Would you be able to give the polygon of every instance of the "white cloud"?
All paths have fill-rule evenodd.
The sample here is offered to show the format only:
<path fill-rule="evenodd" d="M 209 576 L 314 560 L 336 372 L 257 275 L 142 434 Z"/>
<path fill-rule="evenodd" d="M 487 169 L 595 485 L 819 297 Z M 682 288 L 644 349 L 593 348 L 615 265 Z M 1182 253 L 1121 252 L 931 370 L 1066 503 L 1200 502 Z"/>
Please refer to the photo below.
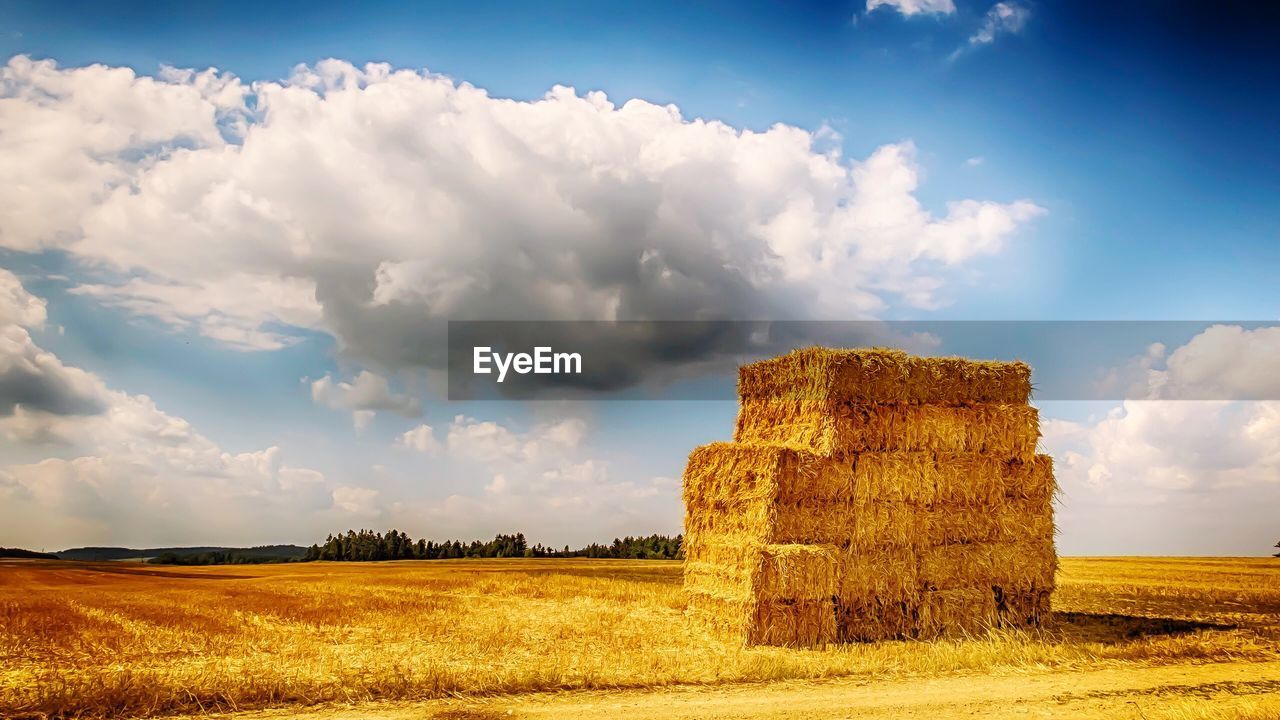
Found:
<path fill-rule="evenodd" d="M 975 156 L 968 158 L 965 162 L 965 164 L 970 167 L 976 167 L 984 164 L 985 160 L 984 156 Z"/>
<path fill-rule="evenodd" d="M 576 449 L 585 435 L 585 422 L 578 418 L 567 418 L 536 426 L 524 433 L 517 433 L 494 421 L 481 421 L 458 414 L 450 425 L 446 437 L 446 445 L 450 453 L 482 463 L 513 462 L 533 462 L 542 459 L 559 457 L 566 451 Z"/>
<path fill-rule="evenodd" d="M 155 282 L 134 278 L 121 285 L 83 284 L 70 289 L 72 293 L 91 296 L 105 305 L 122 308 L 135 315 L 154 318 L 175 329 L 195 328 L 203 335 L 233 349 L 248 351 L 279 349 L 296 343 L 300 338 L 274 328 L 319 328 L 322 310 L 315 300 L 314 282 L 302 279 L 257 276 L 246 273 L 240 273 L 194 286 Z"/>
<path fill-rule="evenodd" d="M 1064 491 L 1059 520 L 1066 552 L 1122 554 L 1259 554 L 1274 542 L 1274 509 L 1280 495 L 1280 402 L 1133 401 L 1129 400 L 1095 422 L 1046 421 L 1044 448 L 1054 456 L 1057 477 Z"/>
<path fill-rule="evenodd" d="M 0 466 L 0 474 L 9 477 L 10 498 L 0 505 L 0 527 L 10 543 L 47 546 L 106 542 L 150 545 L 170 542 L 225 541 L 228 536 L 244 542 L 271 542 L 309 537 L 320 530 L 310 522 L 314 512 L 325 507 L 324 476 L 316 471 L 283 464 L 278 447 L 241 453 L 226 451 L 193 429 L 186 421 L 164 413 L 146 396 L 109 391 L 109 407 L 99 415 L 71 416 L 20 410 L 8 418 L 0 419 L 0 431 L 11 440 L 49 443 L 51 454 L 66 454 L 70 457 L 49 457 L 37 463 Z"/>
<path fill-rule="evenodd" d="M 19 279 L 8 270 L 0 267 L 0 417 L 25 412 L 44 412 L 60 415 L 94 414 L 103 410 L 107 402 L 107 390 L 98 378 L 77 368 L 65 366 L 55 355 L 42 349 L 35 342 L 27 330 L 42 328 L 46 320 L 45 302 L 25 290 Z"/>
<path fill-rule="evenodd" d="M 607 466 L 602 462 L 589 459 L 577 463 L 565 464 L 543 472 L 542 479 L 556 483 L 567 483 L 579 486 L 590 486 L 597 485 L 607 482 L 608 478 Z"/>
<path fill-rule="evenodd" d="M 354 410 L 352 413 L 353 427 L 358 432 L 363 432 L 372 422 L 376 415 L 375 411 L 369 410 Z"/>
<path fill-rule="evenodd" d="M 505 494 L 509 488 L 509 484 L 503 474 L 496 474 L 488 485 L 485 486 L 485 493 L 493 495 L 498 495 Z"/>
<path fill-rule="evenodd" d="M 286 464 L 278 447 L 240 452 L 227 451 L 200 433 L 186 421 L 160 410 L 151 398 L 110 389 L 96 375 L 63 364 L 58 357 L 39 347 L 18 323 L 36 326 L 44 322 L 44 302 L 28 293 L 10 272 L 0 269 L 0 323 L 0 375 L 0 386 L 15 368 L 69 395 L 91 399 L 94 407 L 66 407 L 53 403 L 11 402 L 11 413 L 0 413 L 0 433 L 6 442 L 45 445 L 49 456 L 35 463 L 0 463 L 0 544 L 51 547 L 96 543 L 160 545 L 172 542 L 227 542 L 262 543 L 304 539 L 317 536 L 333 520 L 334 508 L 356 507 L 366 495 L 348 493 L 337 503 L 322 473 Z"/>
<path fill-rule="evenodd" d="M 969 38 L 969 45 L 991 44 L 1000 34 L 1016 34 L 1023 29 L 1030 18 L 1030 9 L 1016 2 L 998 2 L 990 8 L 984 17 L 983 22 L 977 32 Z"/>
<path fill-rule="evenodd" d="M 1280 327 L 1266 327 L 1248 330 L 1239 326 L 1215 325 L 1202 332 L 1168 356 L 1164 370 L 1152 370 L 1147 378 L 1154 396 L 1170 398 L 1222 398 L 1227 399 L 1280 398 Z"/>
<path fill-rule="evenodd" d="M 1250 403 L 1129 400 L 1092 426 L 1072 423 L 1051 427 L 1052 434 L 1046 432 L 1046 443 L 1068 447 L 1083 442 L 1086 452 L 1075 470 L 1087 473 L 1091 484 L 1103 489 L 1114 488 L 1118 493 L 1196 489 L 1211 490 L 1228 484 L 1280 482 L 1280 435 L 1269 435 L 1265 430 L 1275 424 L 1280 405 L 1268 402 Z"/>
<path fill-rule="evenodd" d="M 1189 341 L 1171 352 L 1162 343 L 1152 343 L 1143 354 L 1107 372 L 1098 385 L 1100 393 L 1118 393 L 1128 398 L 1162 400 L 1265 400 L 1280 399 L 1280 327 L 1263 327 L 1247 329 L 1237 325 L 1213 325 L 1200 332 Z"/>
<path fill-rule="evenodd" d="M 1111 373 L 1105 383 L 1122 388 L 1130 399 L 1097 421 L 1085 423 L 1048 419 L 1042 425 L 1045 445 L 1074 454 L 1068 468 L 1095 490 L 1134 491 L 1207 490 L 1237 484 L 1280 482 L 1280 434 L 1269 432 L 1280 423 L 1280 401 L 1239 402 L 1243 400 L 1280 398 L 1276 358 L 1280 356 L 1280 327 L 1246 330 L 1238 326 L 1211 326 L 1171 352 L 1159 342 Z"/>
<path fill-rule="evenodd" d="M 519 528 L 531 536 L 555 543 L 568 542 L 570 537 L 610 537 L 614 534 L 679 531 L 679 486 L 668 478 L 635 479 L 615 477 L 609 462 L 592 454 L 586 442 L 588 427 L 581 418 L 565 417 L 534 424 L 522 432 L 502 423 L 457 416 L 447 432 L 444 461 L 454 462 L 454 476 L 487 478 L 483 485 L 448 496 L 444 501 L 415 507 L 417 515 L 429 517 L 444 532 L 496 532 Z"/>
<path fill-rule="evenodd" d="M 1271 509 L 1280 499 L 1280 400 L 1239 401 L 1243 399 L 1280 397 L 1275 381 L 1277 328 L 1249 330 L 1233 326 L 1212 326 L 1171 352 L 1158 342 L 1107 378 L 1136 399 L 1127 400 L 1097 420 L 1074 421 L 1046 418 L 1042 423 L 1044 447 L 1055 456 L 1058 479 L 1065 490 L 1063 534 L 1074 538 L 1073 552 L 1192 553 L 1256 554 L 1266 548 L 1265 537 L 1275 529 Z"/>
<path fill-rule="evenodd" d="M 216 150 L 225 146 L 223 129 L 234 133 L 244 115 L 246 88 L 233 77 L 213 72 L 166 71 L 160 78 L 138 77 L 130 70 L 99 65 L 70 69 L 58 68 L 55 63 L 16 56 L 0 72 L 0 175 L 23 181 L 6 183 L 0 198 L 0 244 L 26 252 L 48 247 L 63 247 L 82 235 L 84 215 L 105 201 L 113 190 L 126 187 L 137 174 L 158 159 L 178 156 L 185 145 Z"/>
<path fill-rule="evenodd" d="M 379 491 L 371 488 L 342 485 L 333 489 L 332 493 L 333 507 L 345 513 L 368 518 L 379 516 L 382 512 L 379 502 Z"/>
<path fill-rule="evenodd" d="M 435 439 L 433 428 L 425 424 L 421 424 L 416 427 L 402 434 L 397 440 L 397 445 L 415 450 L 425 454 L 435 454 L 440 448 L 440 443 Z"/>
<path fill-rule="evenodd" d="M 418 399 L 408 395 L 393 393 L 386 378 L 367 370 L 360 372 L 352 382 L 336 382 L 327 374 L 311 383 L 311 395 L 316 404 L 331 408 L 351 411 L 356 430 L 363 430 L 371 423 L 377 411 L 391 411 L 407 418 L 419 417 L 422 413 L 422 405 Z"/>
<path fill-rule="evenodd" d="M 525 441 L 502 425 L 492 421 L 481 421 L 460 415 L 455 417 L 447 432 L 446 445 L 451 453 L 461 455 L 480 462 L 492 462 L 502 459 L 518 460 L 524 457 Z"/>
<path fill-rule="evenodd" d="M 780 124 L 760 133 L 682 116 L 677 108 L 632 100 L 617 106 L 597 91 L 583 95 L 559 86 L 535 101 L 510 101 L 437 75 L 331 60 L 298 69 L 288 81 L 243 84 L 225 73 L 167 71 L 156 79 L 106 67 L 64 69 L 18 57 L 4 69 L 0 170 L 26 181 L 0 196 L 0 245 L 21 250 L 49 247 L 69 253 L 100 276 L 76 291 L 179 329 L 190 328 L 237 349 L 274 349 L 295 341 L 295 327 L 332 333 L 344 355 L 381 369 L 442 365 L 445 319 L 521 319 L 858 318 L 876 315 L 895 303 L 930 308 L 945 302 L 947 282 L 960 264 L 996 252 L 1043 209 L 1028 201 L 955 200 L 938 216 L 916 198 L 921 171 L 911 142 L 884 146 L 863 161 L 845 159 L 824 135 Z"/>
<path fill-rule="evenodd" d="M 44 300 L 33 295 L 26 291 L 18 277 L 8 270 L 0 267 L 0 326 L 15 326 L 38 329 L 43 327 L 47 319 L 46 304 Z"/>
<path fill-rule="evenodd" d="M 895 9 L 903 15 L 909 17 L 920 14 L 953 14 L 956 10 L 953 0 L 867 0 L 866 7 L 868 13 L 879 7 L 886 7 Z"/>

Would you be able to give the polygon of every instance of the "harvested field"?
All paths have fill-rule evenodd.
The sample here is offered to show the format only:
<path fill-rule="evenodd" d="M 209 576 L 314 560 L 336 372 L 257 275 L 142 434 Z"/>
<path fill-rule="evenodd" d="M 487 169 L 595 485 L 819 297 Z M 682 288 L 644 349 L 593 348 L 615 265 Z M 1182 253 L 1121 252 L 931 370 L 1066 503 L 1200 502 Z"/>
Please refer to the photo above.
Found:
<path fill-rule="evenodd" d="M 723 642 L 687 624 L 679 562 L 557 560 L 482 560 L 153 569 L 132 564 L 11 561 L 0 563 L 0 717 L 148 715 L 381 700 L 419 700 L 449 697 L 487 698 L 550 690 L 594 690 L 843 678 L 869 683 L 867 693 L 895 678 L 967 677 L 956 687 L 971 687 L 975 676 L 1010 672 L 1067 673 L 1097 669 L 1140 672 L 1160 665 L 1243 663 L 1245 677 L 1267 680 L 1265 665 L 1249 675 L 1248 664 L 1280 660 L 1280 562 L 1270 559 L 1065 558 L 1061 563 L 1052 626 L 1038 631 L 1005 631 L 974 639 L 834 645 L 822 650 L 746 647 Z"/>

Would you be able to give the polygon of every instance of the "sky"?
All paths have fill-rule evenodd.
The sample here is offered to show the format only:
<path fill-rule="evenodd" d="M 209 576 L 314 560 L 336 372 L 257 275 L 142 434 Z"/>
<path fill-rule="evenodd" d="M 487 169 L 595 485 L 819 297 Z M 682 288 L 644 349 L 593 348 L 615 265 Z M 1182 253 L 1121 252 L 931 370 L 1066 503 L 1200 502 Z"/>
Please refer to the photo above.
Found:
<path fill-rule="evenodd" d="M 1175 337 L 1135 330 L 1131 354 L 1109 368 L 1133 391 L 1099 401 L 1040 399 L 1044 449 L 1054 455 L 1061 486 L 1059 549 L 1066 554 L 1265 554 L 1280 537 L 1274 510 L 1280 500 L 1280 329 L 1247 323 L 1280 319 L 1274 279 L 1280 267 L 1280 10 L 1251 4 L 871 1 L 864 3 L 701 3 L 486 5 L 260 3 L 207 6 L 0 3 L 0 409 L 0 546 L 311 543 L 346 527 L 399 528 L 418 538 L 478 538 L 513 530 L 555 546 L 680 529 L 679 476 L 690 448 L 731 435 L 736 409 L 732 400 L 449 401 L 442 363 L 448 320 L 1196 320 L 1221 324 Z M 692 364 L 641 342 L 619 352 L 680 377 Z"/>

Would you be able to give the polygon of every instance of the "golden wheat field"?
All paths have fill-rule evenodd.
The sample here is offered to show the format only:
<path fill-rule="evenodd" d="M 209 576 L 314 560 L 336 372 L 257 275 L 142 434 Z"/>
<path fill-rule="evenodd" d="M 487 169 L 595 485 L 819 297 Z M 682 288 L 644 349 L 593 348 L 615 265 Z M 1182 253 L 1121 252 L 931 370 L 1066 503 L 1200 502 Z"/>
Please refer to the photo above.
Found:
<path fill-rule="evenodd" d="M 848 678 L 887 685 L 916 679 L 1037 673 L 1125 672 L 1160 666 L 1230 666 L 1248 703 L 1213 715 L 1196 703 L 1167 717 L 1279 717 L 1280 559 L 1064 558 L 1051 628 L 961 640 L 852 644 L 809 650 L 725 645 L 686 623 L 678 562 L 583 560 L 473 560 L 382 563 L 326 563 L 178 568 L 122 563 L 0 561 L 0 717 L 148 716 L 286 707 L 296 711 L 322 704 L 507 697 L 542 691 L 603 691 L 671 687 L 671 692 L 766 681 Z"/>

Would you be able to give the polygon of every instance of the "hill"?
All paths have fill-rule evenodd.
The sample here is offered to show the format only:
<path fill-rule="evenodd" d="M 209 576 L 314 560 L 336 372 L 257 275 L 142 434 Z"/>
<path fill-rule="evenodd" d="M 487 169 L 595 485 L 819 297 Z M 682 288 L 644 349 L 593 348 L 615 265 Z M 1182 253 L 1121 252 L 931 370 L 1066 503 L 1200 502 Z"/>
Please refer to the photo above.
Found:
<path fill-rule="evenodd" d="M 58 559 L 58 556 L 52 553 L 48 553 L 28 550 L 19 548 L 6 548 L 0 547 L 0 558 L 16 558 L 39 559 Z"/>

